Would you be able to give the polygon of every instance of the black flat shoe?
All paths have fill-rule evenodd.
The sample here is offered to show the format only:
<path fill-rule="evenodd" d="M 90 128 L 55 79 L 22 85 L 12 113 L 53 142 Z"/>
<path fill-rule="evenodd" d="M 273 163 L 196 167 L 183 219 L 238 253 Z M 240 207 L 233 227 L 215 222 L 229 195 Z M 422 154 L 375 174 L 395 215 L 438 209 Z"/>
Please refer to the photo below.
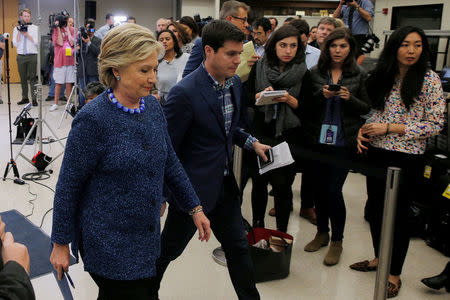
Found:
<path fill-rule="evenodd" d="M 21 105 L 29 103 L 29 99 L 23 99 L 16 104 Z"/>
<path fill-rule="evenodd" d="M 436 276 L 422 279 L 421 282 L 423 283 L 430 288 L 437 290 L 439 290 L 444 287 L 446 288 L 446 291 L 450 293 L 450 263 L 447 263 L 446 267 L 442 273 Z"/>

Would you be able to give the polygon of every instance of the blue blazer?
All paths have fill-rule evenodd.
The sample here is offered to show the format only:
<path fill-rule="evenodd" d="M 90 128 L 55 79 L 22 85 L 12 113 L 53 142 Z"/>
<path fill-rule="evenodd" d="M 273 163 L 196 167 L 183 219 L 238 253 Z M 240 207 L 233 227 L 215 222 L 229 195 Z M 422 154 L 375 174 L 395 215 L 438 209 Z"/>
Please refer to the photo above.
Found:
<path fill-rule="evenodd" d="M 167 121 L 169 134 L 174 148 L 206 212 L 210 211 L 215 208 L 222 188 L 226 160 L 230 171 L 232 175 L 232 145 L 236 144 L 243 147 L 249 135 L 240 129 L 247 112 L 241 100 L 242 86 L 239 76 L 234 76 L 231 91 L 234 110 L 230 133 L 226 135 L 221 104 L 204 67 L 200 66 L 170 90 L 164 110 Z M 173 200 L 171 195 L 168 200 L 176 205 Z"/>
<path fill-rule="evenodd" d="M 204 56 L 202 44 L 202 38 L 199 38 L 195 40 L 194 45 L 191 52 L 182 75 L 183 79 L 185 77 L 194 71 L 199 67 L 203 60 Z"/>

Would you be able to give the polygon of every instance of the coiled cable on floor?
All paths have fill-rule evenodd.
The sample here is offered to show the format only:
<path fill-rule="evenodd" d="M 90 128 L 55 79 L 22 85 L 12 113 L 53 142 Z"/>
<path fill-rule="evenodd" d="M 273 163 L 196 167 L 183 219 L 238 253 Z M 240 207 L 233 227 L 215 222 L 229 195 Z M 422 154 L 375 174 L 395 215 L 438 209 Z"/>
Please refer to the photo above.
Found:
<path fill-rule="evenodd" d="M 39 182 L 38 181 L 49 179 L 51 174 L 54 172 L 51 170 L 48 171 L 44 170 L 45 171 L 40 171 L 31 173 L 27 173 L 22 176 L 22 179 L 31 181 L 48 189 L 54 193 L 55 193 L 55 190 L 50 187 L 49 186 Z M 53 210 L 53 206 L 45 212 L 41 220 L 39 228 L 42 228 L 43 223 L 47 214 L 51 212 Z M 34 213 L 34 201 L 37 197 L 37 193 L 35 197 L 35 198 L 28 202 L 32 204 L 32 211 L 30 215 L 26 216 L 29 217 Z M 33 194 L 30 192 L 29 190 L 30 194 Z"/>

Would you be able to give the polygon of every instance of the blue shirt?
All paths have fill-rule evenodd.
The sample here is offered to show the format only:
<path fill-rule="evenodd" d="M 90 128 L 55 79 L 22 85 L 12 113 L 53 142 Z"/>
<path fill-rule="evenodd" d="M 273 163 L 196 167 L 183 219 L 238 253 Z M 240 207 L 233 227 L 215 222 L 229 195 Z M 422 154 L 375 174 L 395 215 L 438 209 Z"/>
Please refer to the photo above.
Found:
<path fill-rule="evenodd" d="M 267 44 L 265 44 L 261 46 L 259 46 L 255 44 L 255 53 L 261 57 L 263 57 L 265 52 L 265 45 Z"/>
<path fill-rule="evenodd" d="M 364 35 L 368 33 L 369 23 L 363 18 L 361 16 L 356 8 L 353 14 L 353 22 L 351 30 L 353 35 Z M 374 6 L 370 0 L 358 0 L 357 2 L 360 7 L 366 11 L 373 17 L 374 15 Z M 341 17 L 344 23 L 348 26 L 348 18 L 351 7 L 347 6 L 348 5 L 343 5 L 341 12 Z"/>
<path fill-rule="evenodd" d="M 317 65 L 318 61 L 320 57 L 321 51 L 313 46 L 307 45 L 305 51 L 305 56 L 306 54 L 305 60 L 307 67 L 308 70 Z"/>

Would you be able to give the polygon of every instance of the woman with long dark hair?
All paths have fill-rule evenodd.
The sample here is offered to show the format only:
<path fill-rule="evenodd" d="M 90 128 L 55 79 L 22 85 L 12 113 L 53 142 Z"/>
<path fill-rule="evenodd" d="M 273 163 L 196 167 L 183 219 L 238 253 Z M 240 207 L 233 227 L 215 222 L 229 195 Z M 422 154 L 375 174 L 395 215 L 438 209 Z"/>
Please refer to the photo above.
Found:
<path fill-rule="evenodd" d="M 189 57 L 189 55 L 182 52 L 179 46 L 177 38 L 171 30 L 167 29 L 158 32 L 157 39 L 164 48 L 165 52 L 164 57 L 159 61 L 157 79 L 158 96 L 161 104 L 165 104 L 165 99 L 170 90 L 179 80 Z"/>
<path fill-rule="evenodd" d="M 191 42 L 191 40 L 188 35 L 184 28 L 177 22 L 171 22 L 167 27 L 167 29 L 172 31 L 175 35 L 178 41 L 178 43 L 181 50 L 182 48 L 182 52 L 187 53 L 189 53 L 184 51 L 183 52 L 183 47 L 189 43 Z"/>
<path fill-rule="evenodd" d="M 300 35 L 297 29 L 291 26 L 283 26 L 274 33 L 265 48 L 265 56 L 254 65 L 249 76 L 249 83 L 250 99 L 257 99 L 262 91 L 275 90 L 286 90 L 286 94 L 274 100 L 278 103 L 262 106 L 252 106 L 255 111 L 251 126 L 254 134 L 262 143 L 274 146 L 284 141 L 292 145 L 298 138 L 298 132 L 301 124 L 298 111 L 300 95 L 303 84 L 303 80 L 308 71 L 306 66 L 304 50 Z M 267 186 L 270 182 L 273 188 L 276 216 L 276 225 L 278 230 L 286 233 L 288 224 L 292 197 L 291 187 L 295 177 L 295 169 L 293 165 L 287 166 L 270 171 L 262 175 L 259 175 L 256 157 L 250 159 L 252 166 L 250 166 L 253 187 L 252 192 L 253 227 L 263 227 L 268 194 Z"/>
<path fill-rule="evenodd" d="M 426 138 L 439 133 L 443 126 L 444 120 L 443 115 L 445 102 L 439 77 L 429 67 L 430 51 L 428 41 L 422 29 L 410 26 L 405 26 L 394 31 L 385 45 L 376 68 L 371 72 L 367 82 L 368 89 L 375 112 L 360 129 L 358 136 L 358 147 L 359 153 L 367 149 L 368 160 L 380 167 L 396 166 L 402 168 L 402 179 L 400 186 L 397 203 L 393 244 L 392 259 L 387 290 L 388 298 L 397 296 L 401 285 L 400 275 L 409 245 L 410 236 L 408 228 L 407 213 L 410 201 L 417 195 L 420 179 L 423 173 L 423 167 L 420 163 L 426 146 Z M 353 264 L 351 268 L 360 271 L 369 271 L 376 270 L 378 263 L 378 255 L 384 204 L 384 195 L 386 179 L 367 175 L 367 189 L 368 197 L 367 210 L 375 257 L 370 261 L 364 261 Z"/>
<path fill-rule="evenodd" d="M 312 148 L 318 153 L 331 157 L 341 163 L 337 165 L 325 162 L 313 161 L 308 168 L 308 173 L 314 180 L 316 195 L 317 233 L 314 239 L 304 247 L 304 251 L 313 252 L 328 244 L 330 239 L 329 233 L 330 229 L 328 225 L 331 220 L 331 241 L 329 249 L 324 259 L 324 264 L 331 266 L 338 263 L 343 249 L 342 245 L 346 216 L 346 209 L 342 189 L 349 171 L 345 164 L 355 153 L 357 133 L 362 124 L 362 120 L 360 116 L 368 113 L 370 109 L 369 100 L 365 86 L 365 75 L 356 64 L 356 43 L 349 30 L 344 28 L 339 28 L 332 31 L 324 41 L 322 51 L 317 65 L 311 69 L 312 97 L 305 98 L 304 121 L 305 128 L 304 134 Z"/>

